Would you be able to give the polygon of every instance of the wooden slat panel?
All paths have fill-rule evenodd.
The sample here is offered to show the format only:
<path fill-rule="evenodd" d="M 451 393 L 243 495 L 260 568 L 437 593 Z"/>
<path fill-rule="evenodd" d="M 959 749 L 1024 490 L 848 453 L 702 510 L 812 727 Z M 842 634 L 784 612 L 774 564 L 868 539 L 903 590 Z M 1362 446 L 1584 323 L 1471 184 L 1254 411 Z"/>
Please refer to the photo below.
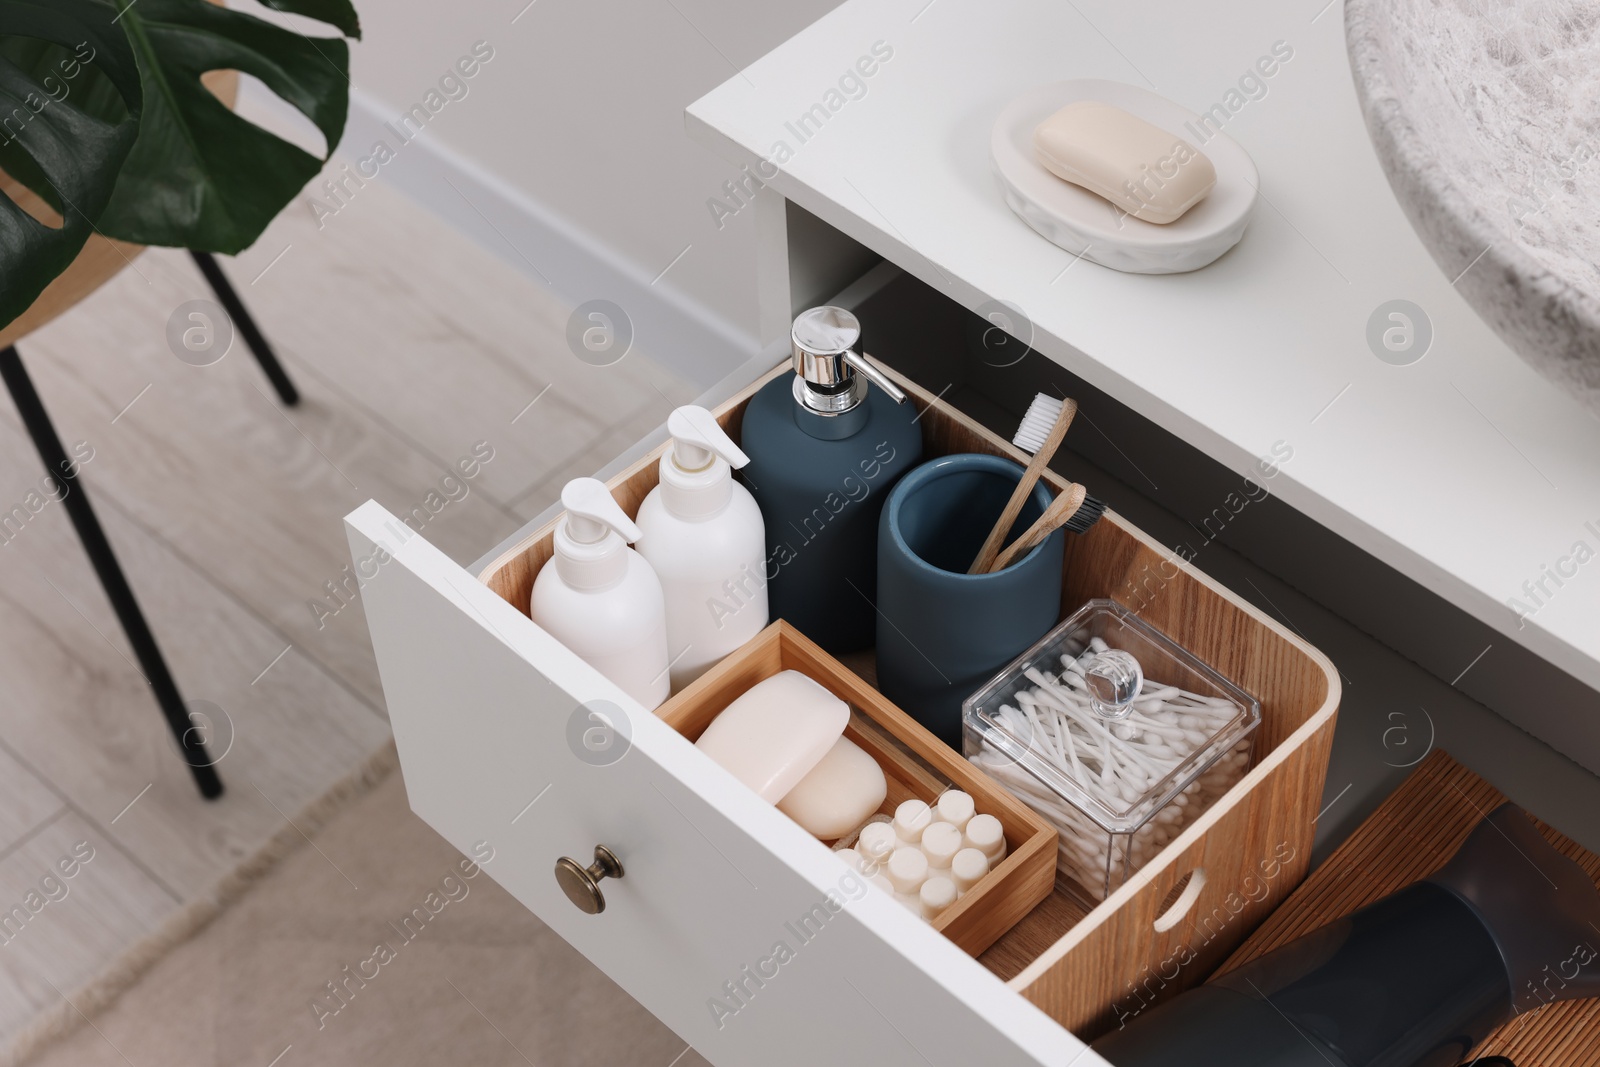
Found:
<path fill-rule="evenodd" d="M 1454 854 L 1481 819 L 1507 799 L 1497 789 L 1441 751 L 1435 751 L 1217 972 L 1224 973 L 1294 939 L 1349 914 L 1434 872 Z M 1512 1021 L 1490 1037 L 1474 1054 L 1480 1057 L 1499 1055 L 1530 1067 L 1589 1067 L 1600 1062 L 1600 1007 L 1591 999 L 1551 1005 Z M 1600 882 L 1600 857 L 1540 822 L 1539 829 L 1560 853 L 1576 861 L 1595 882 Z"/>

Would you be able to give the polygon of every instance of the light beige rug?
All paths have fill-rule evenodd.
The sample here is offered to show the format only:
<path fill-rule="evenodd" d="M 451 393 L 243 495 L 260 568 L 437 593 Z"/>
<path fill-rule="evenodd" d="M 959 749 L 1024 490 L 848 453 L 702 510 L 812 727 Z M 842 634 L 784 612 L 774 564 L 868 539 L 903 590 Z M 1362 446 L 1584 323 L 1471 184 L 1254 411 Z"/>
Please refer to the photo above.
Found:
<path fill-rule="evenodd" d="M 464 878 L 459 854 L 410 812 L 398 772 L 338 814 L 191 939 L 173 948 L 112 1004 L 30 1061 L 34 1067 L 429 1067 L 439 1065 L 704 1067 L 705 1061 L 482 873 Z M 404 938 L 396 926 L 415 908 L 437 908 L 425 924 L 413 918 Z"/>

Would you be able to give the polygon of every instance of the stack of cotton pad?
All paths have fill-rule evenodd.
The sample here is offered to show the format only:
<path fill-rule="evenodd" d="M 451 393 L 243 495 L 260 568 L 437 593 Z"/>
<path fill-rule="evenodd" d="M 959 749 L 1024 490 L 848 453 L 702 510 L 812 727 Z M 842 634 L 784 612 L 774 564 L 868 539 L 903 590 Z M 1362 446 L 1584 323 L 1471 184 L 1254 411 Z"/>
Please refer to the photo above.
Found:
<path fill-rule="evenodd" d="M 836 849 L 842 860 L 907 907 L 930 921 L 976 885 L 1007 853 L 1002 826 L 993 815 L 976 813 L 972 796 L 960 790 L 948 790 L 931 805 L 915 797 L 899 804 L 893 817 L 878 816 L 863 826 L 852 847 Z"/>

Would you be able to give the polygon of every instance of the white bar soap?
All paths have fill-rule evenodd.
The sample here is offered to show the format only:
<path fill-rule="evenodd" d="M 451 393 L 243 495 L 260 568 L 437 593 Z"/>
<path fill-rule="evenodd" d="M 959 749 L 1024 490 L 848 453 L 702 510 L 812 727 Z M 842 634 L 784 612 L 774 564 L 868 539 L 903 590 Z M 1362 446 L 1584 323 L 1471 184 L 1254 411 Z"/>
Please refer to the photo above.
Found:
<path fill-rule="evenodd" d="M 842 735 L 817 765 L 778 802 L 778 809 L 824 842 L 837 840 L 861 825 L 883 804 L 887 794 L 887 781 L 881 766 L 867 752 Z"/>
<path fill-rule="evenodd" d="M 845 730 L 850 714 L 848 705 L 813 679 L 795 670 L 784 670 L 756 684 L 731 702 L 706 728 L 695 745 L 765 799 L 776 805 L 826 756 Z"/>
<path fill-rule="evenodd" d="M 1036 158 L 1050 173 L 1103 197 L 1140 220 L 1158 224 L 1173 223 L 1208 195 L 1217 182 L 1214 165 L 1203 153 L 1183 139 L 1109 103 L 1079 99 L 1061 108 L 1036 126 L 1033 139 Z"/>

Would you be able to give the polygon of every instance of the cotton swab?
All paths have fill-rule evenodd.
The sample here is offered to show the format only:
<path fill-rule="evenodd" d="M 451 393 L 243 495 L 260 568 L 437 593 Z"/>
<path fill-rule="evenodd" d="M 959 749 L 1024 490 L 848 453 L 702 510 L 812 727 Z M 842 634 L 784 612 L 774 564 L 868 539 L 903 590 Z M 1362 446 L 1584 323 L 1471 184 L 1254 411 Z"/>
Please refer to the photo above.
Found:
<path fill-rule="evenodd" d="M 1023 671 L 1028 684 L 998 709 L 1006 730 L 1026 741 L 1031 755 L 1061 773 L 1088 797 L 1111 812 L 1123 813 L 1147 796 L 1191 757 L 1201 757 L 1197 774 L 1159 810 L 1129 831 L 1110 831 L 1015 759 L 988 745 L 969 757 L 1055 824 L 1060 832 L 1058 867 L 1099 898 L 1144 863 L 1243 776 L 1249 765 L 1248 737 L 1226 751 L 1206 750 L 1237 714 L 1239 707 L 1227 699 L 1203 696 L 1144 677 L 1137 667 L 1106 670 L 1107 663 L 1129 655 L 1096 638 L 1073 645 L 1077 653 L 1060 655 L 1060 673 L 1038 665 Z M 1122 705 L 1108 709 L 1090 686 L 1097 675 L 1111 677 Z M 1123 717 L 1108 718 L 1109 709 Z"/>

